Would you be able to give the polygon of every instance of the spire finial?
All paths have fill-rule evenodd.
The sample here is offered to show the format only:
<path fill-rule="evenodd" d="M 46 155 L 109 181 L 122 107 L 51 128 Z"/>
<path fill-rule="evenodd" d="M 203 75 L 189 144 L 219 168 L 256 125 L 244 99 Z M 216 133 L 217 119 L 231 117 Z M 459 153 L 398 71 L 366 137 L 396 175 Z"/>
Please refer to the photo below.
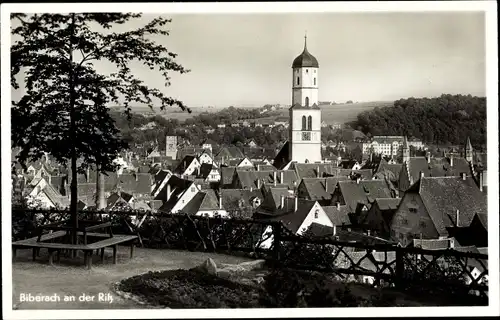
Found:
<path fill-rule="evenodd" d="M 305 38 L 304 46 L 304 50 L 307 50 L 307 30 L 305 30 L 304 40 Z"/>

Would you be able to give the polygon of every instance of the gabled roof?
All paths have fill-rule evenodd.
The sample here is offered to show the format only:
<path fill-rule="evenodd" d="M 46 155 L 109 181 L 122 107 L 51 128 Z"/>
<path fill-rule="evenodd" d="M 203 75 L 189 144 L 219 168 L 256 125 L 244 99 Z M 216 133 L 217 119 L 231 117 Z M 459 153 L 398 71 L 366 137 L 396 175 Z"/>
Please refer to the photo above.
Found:
<path fill-rule="evenodd" d="M 187 214 L 193 215 L 200 211 L 206 211 L 219 210 L 219 204 L 216 196 L 214 190 L 205 190 L 205 191 L 197 193 L 185 206 L 182 211 Z"/>
<path fill-rule="evenodd" d="M 300 184 L 304 186 L 304 190 L 305 189 L 310 200 L 320 200 L 331 199 L 335 187 L 339 181 L 345 181 L 349 179 L 346 177 L 329 177 L 327 178 L 304 178 Z"/>
<path fill-rule="evenodd" d="M 274 165 L 277 169 L 281 169 L 283 168 L 291 161 L 289 152 L 290 148 L 290 144 L 287 140 L 278 153 L 275 157 L 273 163 L 273 167 Z"/>
<path fill-rule="evenodd" d="M 196 160 L 196 157 L 192 155 L 186 155 L 183 159 L 178 165 L 174 171 L 174 173 L 182 174 L 191 164 L 192 162 Z"/>
<path fill-rule="evenodd" d="M 268 187 L 263 189 L 264 190 L 263 194 L 264 198 L 260 207 L 259 208 L 259 213 L 269 214 L 273 215 L 282 213 L 281 202 L 281 196 L 285 197 L 285 202 L 290 201 L 288 197 L 289 195 L 288 189 L 283 187 Z M 291 205 L 294 206 L 294 204 Z"/>
<path fill-rule="evenodd" d="M 45 194 L 53 204 L 62 208 L 65 208 L 69 206 L 70 202 L 68 198 L 63 196 L 49 184 L 48 184 L 43 188 L 42 192 L 46 193 Z"/>
<path fill-rule="evenodd" d="M 448 234 L 446 228 L 454 227 L 456 223 L 456 213 L 459 209 L 459 227 L 466 227 L 470 225 L 475 214 L 487 216 L 487 196 L 479 190 L 473 178 L 466 177 L 465 181 L 462 177 L 423 177 L 406 192 L 411 193 L 418 193 L 439 234 L 444 235 Z"/>
<path fill-rule="evenodd" d="M 292 211 L 295 209 L 292 209 L 287 213 L 276 218 L 276 220 L 281 221 L 284 227 L 285 227 L 294 233 L 298 232 L 300 227 L 309 213 L 310 213 L 312 209 L 316 203 L 316 201 L 312 201 L 300 199 L 298 201 L 297 211 Z"/>
<path fill-rule="evenodd" d="M 205 163 L 201 164 L 199 177 L 203 179 L 206 179 L 209 175 L 212 170 L 219 170 L 212 164 L 208 163 Z"/>
<path fill-rule="evenodd" d="M 349 208 L 350 212 L 355 212 L 357 207 L 358 203 L 367 204 L 371 203 L 377 198 L 391 198 L 391 192 L 386 182 L 381 180 L 360 180 L 358 184 L 357 181 L 341 181 L 337 183 L 339 187 L 346 204 Z"/>

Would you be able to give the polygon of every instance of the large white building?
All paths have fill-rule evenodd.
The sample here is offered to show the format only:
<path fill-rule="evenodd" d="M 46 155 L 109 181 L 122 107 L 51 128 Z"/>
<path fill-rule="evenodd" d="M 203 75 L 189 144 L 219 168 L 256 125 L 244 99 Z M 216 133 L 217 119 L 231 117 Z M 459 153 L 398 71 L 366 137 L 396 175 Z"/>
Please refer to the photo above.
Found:
<path fill-rule="evenodd" d="M 362 144 L 362 150 L 364 154 L 370 154 L 372 151 L 376 154 L 380 154 L 390 156 L 396 156 L 400 154 L 403 143 L 404 136 L 373 136 L 372 141 Z M 408 141 L 408 146 L 412 146 L 417 149 L 423 149 L 424 147 L 422 141 L 418 140 Z"/>
<path fill-rule="evenodd" d="M 305 38 L 304 49 L 302 53 L 293 61 L 292 68 L 292 105 L 289 110 L 290 121 L 289 130 L 289 160 L 301 163 L 322 162 L 321 151 L 321 111 L 318 105 L 318 81 L 319 65 L 317 59 L 308 52 L 307 47 L 307 38 Z"/>

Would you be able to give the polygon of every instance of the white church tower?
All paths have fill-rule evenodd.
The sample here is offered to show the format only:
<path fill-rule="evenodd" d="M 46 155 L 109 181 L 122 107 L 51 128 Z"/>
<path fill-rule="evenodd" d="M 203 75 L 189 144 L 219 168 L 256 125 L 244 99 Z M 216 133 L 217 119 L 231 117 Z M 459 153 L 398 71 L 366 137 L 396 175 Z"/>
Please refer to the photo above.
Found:
<path fill-rule="evenodd" d="M 293 71 L 292 94 L 292 105 L 289 111 L 290 115 L 289 136 L 289 160 L 301 163 L 310 163 L 322 161 L 321 150 L 321 111 L 318 105 L 318 77 L 319 65 L 317 59 L 308 52 L 307 47 L 307 37 L 305 37 L 304 50 L 293 62 L 292 67 Z"/>

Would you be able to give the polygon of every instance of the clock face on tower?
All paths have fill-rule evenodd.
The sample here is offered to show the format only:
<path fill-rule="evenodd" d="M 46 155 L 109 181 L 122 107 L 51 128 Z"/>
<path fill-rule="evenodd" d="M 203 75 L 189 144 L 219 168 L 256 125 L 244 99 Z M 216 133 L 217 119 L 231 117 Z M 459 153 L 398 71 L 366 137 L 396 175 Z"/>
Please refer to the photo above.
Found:
<path fill-rule="evenodd" d="M 302 132 L 302 140 L 305 141 L 310 141 L 311 139 L 311 132 Z"/>

